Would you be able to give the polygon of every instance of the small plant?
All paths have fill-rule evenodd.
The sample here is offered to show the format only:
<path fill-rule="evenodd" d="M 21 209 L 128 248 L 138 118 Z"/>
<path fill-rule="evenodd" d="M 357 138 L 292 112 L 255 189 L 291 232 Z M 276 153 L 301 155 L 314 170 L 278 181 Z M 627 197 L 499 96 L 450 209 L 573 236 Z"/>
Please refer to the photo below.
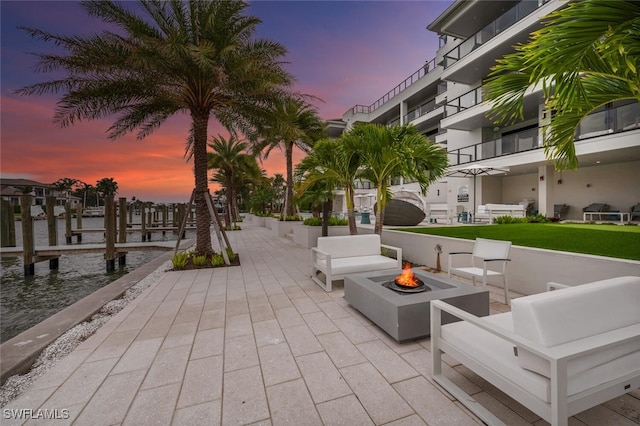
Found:
<path fill-rule="evenodd" d="M 229 225 L 230 226 L 225 226 L 225 230 L 227 231 L 236 230 L 241 230 L 241 227 L 238 225 L 231 226 Z"/>
<path fill-rule="evenodd" d="M 192 261 L 195 266 L 205 266 L 206 264 L 206 255 L 203 255 L 199 256 L 194 256 L 192 257 Z"/>
<path fill-rule="evenodd" d="M 527 216 L 526 218 L 529 223 L 547 223 L 551 221 L 551 219 L 550 219 L 545 216 L 541 214 L 535 214 L 537 215 Z"/>
<path fill-rule="evenodd" d="M 300 221 L 303 219 L 298 215 L 286 216 L 282 215 L 279 218 L 280 221 Z"/>
<path fill-rule="evenodd" d="M 337 226 L 348 225 L 348 219 L 345 219 L 331 216 L 328 221 L 328 226 Z M 322 226 L 322 219 L 315 217 L 311 217 L 304 220 L 303 223 L 304 225 L 313 226 Z"/>
<path fill-rule="evenodd" d="M 224 265 L 225 263 L 224 259 L 222 255 L 217 253 L 214 253 L 211 258 L 211 262 L 213 267 L 219 267 Z"/>
<path fill-rule="evenodd" d="M 494 224 L 507 224 L 524 223 L 528 223 L 527 218 L 522 218 L 505 215 L 506 216 L 500 216 L 493 219 Z"/>
<path fill-rule="evenodd" d="M 174 269 L 179 270 L 183 269 L 187 266 L 191 253 L 187 252 L 182 252 L 184 253 L 179 253 L 173 256 L 172 261 L 172 262 Z"/>
<path fill-rule="evenodd" d="M 230 261 L 231 261 L 235 260 L 236 256 L 235 252 L 234 254 L 230 247 L 227 247 L 226 249 L 227 255 Z"/>

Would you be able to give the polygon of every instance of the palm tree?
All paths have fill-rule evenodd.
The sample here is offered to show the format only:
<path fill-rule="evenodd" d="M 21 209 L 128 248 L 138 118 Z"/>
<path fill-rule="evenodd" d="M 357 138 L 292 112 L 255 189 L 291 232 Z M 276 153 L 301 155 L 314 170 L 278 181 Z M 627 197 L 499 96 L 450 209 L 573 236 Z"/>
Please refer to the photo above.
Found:
<path fill-rule="evenodd" d="M 256 151 L 264 153 L 265 160 L 274 148 L 284 148 L 286 165 L 286 190 L 284 215 L 289 216 L 294 216 L 293 189 L 293 150 L 294 146 L 308 153 L 315 142 L 326 135 L 325 123 L 319 117 L 316 110 L 304 100 L 305 96 L 290 96 L 284 100 L 275 104 L 272 112 L 273 116 L 271 121 L 259 129 L 259 134 L 262 138 L 256 145 Z"/>
<path fill-rule="evenodd" d="M 52 184 L 58 192 L 66 198 L 68 203 L 70 198 L 71 192 L 74 186 L 80 182 L 76 179 L 70 178 L 62 178 Z"/>
<path fill-rule="evenodd" d="M 330 192 L 337 187 L 344 188 L 348 216 L 350 235 L 357 234 L 354 206 L 354 183 L 358 175 L 358 169 L 360 165 L 358 150 L 347 150 L 343 141 L 339 139 L 323 139 L 315 144 L 312 152 L 301 161 L 296 168 L 296 180 L 300 182 L 297 193 L 301 194 L 318 183 L 325 182 Z"/>
<path fill-rule="evenodd" d="M 596 109 L 614 101 L 631 99 L 640 102 L 640 2 L 613 0 L 585 0 L 569 3 L 567 7 L 550 14 L 545 20 L 543 28 L 533 33 L 530 42 L 516 47 L 516 51 L 499 60 L 484 84 L 486 100 L 493 102 L 493 118 L 499 123 L 510 124 L 523 117 L 523 97 L 528 90 L 542 83 L 546 108 L 550 121 L 544 133 L 544 143 L 547 156 L 556 160 L 557 169 L 577 168 L 578 164 L 574 143 L 575 134 L 581 120 Z"/>
<path fill-rule="evenodd" d="M 342 137 L 346 152 L 359 153 L 361 166 L 358 177 L 369 181 L 377 187 L 377 203 L 375 232 L 381 235 L 384 218 L 384 210 L 391 197 L 390 189 L 391 179 L 401 177 L 417 182 L 424 194 L 430 184 L 443 176 L 448 163 L 446 150 L 430 141 L 426 136 L 418 133 L 414 126 L 408 124 L 400 126 L 389 127 L 373 123 L 359 124 Z"/>
<path fill-rule="evenodd" d="M 273 210 L 278 211 L 281 213 L 284 213 L 284 202 L 285 196 L 286 180 L 284 176 L 280 173 L 276 173 L 269 179 L 269 183 L 272 189 L 273 195 Z"/>
<path fill-rule="evenodd" d="M 280 43 L 254 38 L 259 19 L 244 13 L 249 4 L 239 0 L 186 1 L 140 1 L 135 9 L 144 15 L 139 15 L 129 7 L 130 3 L 107 0 L 90 0 L 81 3 L 84 10 L 116 28 L 96 36 L 62 36 L 35 29 L 25 29 L 32 36 L 54 44 L 64 52 L 40 54 L 39 71 L 64 71 L 62 78 L 24 87 L 17 92 L 26 95 L 64 92 L 56 107 L 55 122 L 63 128 L 83 119 L 99 119 L 113 115 L 115 121 L 108 130 L 108 138 L 115 139 L 136 129 L 138 139 L 144 139 L 177 112 L 189 113 L 192 124 L 192 142 L 187 149 L 194 162 L 196 220 L 196 253 L 203 254 L 211 252 L 210 220 L 205 197 L 209 196 L 207 165 L 207 136 L 209 121 L 212 116 L 228 128 L 250 134 L 257 124 L 265 122 L 269 108 L 284 96 L 293 78 L 283 69 L 282 60 L 287 51 Z"/>
<path fill-rule="evenodd" d="M 255 172 L 257 164 L 255 157 L 247 153 L 249 145 L 246 141 L 239 141 L 236 135 L 232 134 L 227 140 L 223 136 L 213 137 L 208 145 L 213 151 L 208 154 L 208 167 L 215 170 L 214 180 L 222 184 L 225 189 L 226 201 L 227 205 L 225 219 L 227 226 L 238 220 L 239 213 L 237 203 L 238 189 L 241 184 L 241 180 L 248 171 Z"/>

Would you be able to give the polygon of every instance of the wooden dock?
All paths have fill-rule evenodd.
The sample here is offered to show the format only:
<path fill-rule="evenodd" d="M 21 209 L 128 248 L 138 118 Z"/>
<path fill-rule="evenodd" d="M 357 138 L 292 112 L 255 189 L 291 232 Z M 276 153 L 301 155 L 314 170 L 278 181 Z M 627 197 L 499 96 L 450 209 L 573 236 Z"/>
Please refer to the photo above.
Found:
<path fill-rule="evenodd" d="M 36 246 L 34 252 L 35 261 L 43 260 L 62 255 L 100 253 L 105 253 L 106 247 L 105 243 L 95 243 L 91 244 L 60 245 L 52 246 Z M 155 242 L 145 242 L 115 243 L 115 249 L 117 253 L 122 254 L 132 251 L 169 251 L 175 249 L 176 241 L 159 241 Z M 25 250 L 21 247 L 2 247 L 0 250 L 0 257 L 16 257 L 23 256 Z"/>

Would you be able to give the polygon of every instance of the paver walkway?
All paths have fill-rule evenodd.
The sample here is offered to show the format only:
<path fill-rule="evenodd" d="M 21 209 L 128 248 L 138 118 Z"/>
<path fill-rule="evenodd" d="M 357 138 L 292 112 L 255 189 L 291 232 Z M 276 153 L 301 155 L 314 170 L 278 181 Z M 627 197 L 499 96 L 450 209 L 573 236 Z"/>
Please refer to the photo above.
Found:
<path fill-rule="evenodd" d="M 130 425 L 214 425 L 218 424 L 329 425 L 477 425 L 481 422 L 431 381 L 429 339 L 398 344 L 344 301 L 341 286 L 328 294 L 310 280 L 310 251 L 285 238 L 272 237 L 270 229 L 243 224 L 243 230 L 228 233 L 235 251 L 239 253 L 242 266 L 167 273 L 19 397 L 3 409 L 2 425 L 24 423 L 8 417 L 11 409 L 32 409 L 32 415 L 54 415 L 68 419 L 29 421 L 25 424 Z M 448 376 L 509 425 L 546 424 L 536 416 L 458 364 L 447 369 Z M 571 424 L 620 425 L 640 423 L 640 393 L 636 391 L 572 417 Z M 504 310 L 505 306 L 493 301 L 491 311 Z"/>

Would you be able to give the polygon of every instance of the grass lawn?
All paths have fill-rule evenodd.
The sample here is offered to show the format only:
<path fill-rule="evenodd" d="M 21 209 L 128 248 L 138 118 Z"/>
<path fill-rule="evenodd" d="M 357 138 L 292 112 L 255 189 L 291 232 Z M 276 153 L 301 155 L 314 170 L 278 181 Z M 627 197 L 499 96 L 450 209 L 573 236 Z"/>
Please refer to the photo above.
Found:
<path fill-rule="evenodd" d="M 473 240 L 478 237 L 482 238 L 511 241 L 515 245 L 603 256 L 635 260 L 640 260 L 640 226 L 624 226 L 569 223 L 565 224 L 551 223 L 532 223 L 528 224 L 508 224 L 485 226 L 428 227 L 396 229 L 400 231 L 420 233 Z"/>

